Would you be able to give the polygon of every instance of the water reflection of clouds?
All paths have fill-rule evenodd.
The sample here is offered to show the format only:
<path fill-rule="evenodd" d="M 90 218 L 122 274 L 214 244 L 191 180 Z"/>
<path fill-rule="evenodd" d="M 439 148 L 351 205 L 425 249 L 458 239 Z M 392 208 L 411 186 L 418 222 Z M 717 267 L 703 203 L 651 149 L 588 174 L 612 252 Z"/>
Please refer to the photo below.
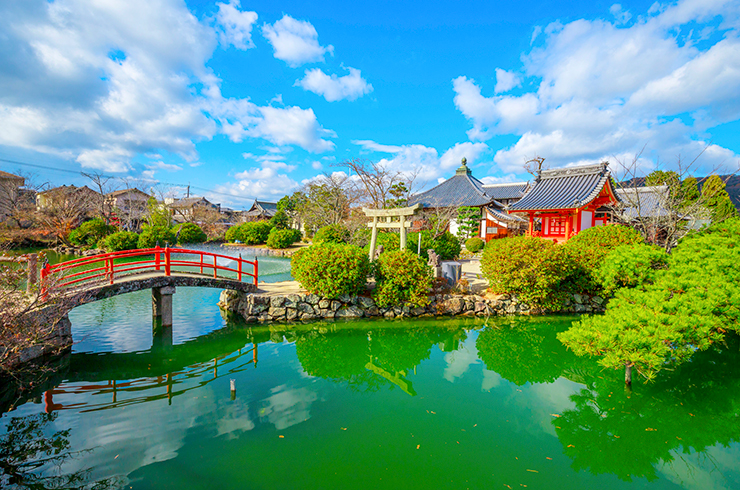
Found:
<path fill-rule="evenodd" d="M 727 447 L 717 444 L 700 453 L 693 450 L 686 452 L 675 450 L 671 452 L 674 461 L 664 462 L 655 467 L 664 477 L 683 488 L 694 490 L 712 489 L 717 490 L 732 490 L 740 488 L 740 469 L 737 464 L 740 459 L 740 444 L 736 443 Z"/>
<path fill-rule="evenodd" d="M 217 436 L 228 435 L 228 439 L 233 439 L 237 438 L 239 433 L 249 431 L 255 428 L 255 422 L 250 418 L 248 404 L 239 398 L 235 400 L 219 400 L 218 405 L 218 410 L 219 416 L 216 422 Z"/>
<path fill-rule="evenodd" d="M 478 357 L 478 352 L 476 346 L 475 337 L 471 336 L 465 340 L 458 350 L 446 354 L 444 357 L 446 364 L 443 376 L 449 382 L 454 383 L 457 379 L 462 377 L 469 369 L 471 365 L 481 362 Z"/>
<path fill-rule="evenodd" d="M 271 389 L 272 395 L 263 400 L 264 407 L 260 409 L 259 415 L 261 420 L 265 420 L 274 425 L 277 430 L 282 430 L 310 419 L 310 408 L 313 402 L 318 399 L 317 393 L 305 387 L 297 388 L 290 388 L 285 385 L 281 385 Z"/>

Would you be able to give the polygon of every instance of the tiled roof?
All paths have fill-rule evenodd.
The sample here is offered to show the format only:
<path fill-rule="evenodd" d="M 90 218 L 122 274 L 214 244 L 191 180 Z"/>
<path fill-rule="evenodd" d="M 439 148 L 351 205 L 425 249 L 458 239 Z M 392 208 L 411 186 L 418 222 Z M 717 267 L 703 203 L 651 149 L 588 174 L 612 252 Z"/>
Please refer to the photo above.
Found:
<path fill-rule="evenodd" d="M 533 187 L 517 202 L 507 208 L 511 211 L 569 209 L 575 209 L 583 206 L 594 200 L 599 194 L 604 185 L 608 183 L 610 175 L 606 163 L 541 171 L 534 183 Z"/>
<path fill-rule="evenodd" d="M 632 219 L 640 217 L 645 218 L 651 218 L 665 216 L 670 214 L 662 205 L 667 202 L 668 196 L 668 186 L 648 186 L 646 187 L 638 187 L 617 189 L 616 193 L 625 206 L 622 212 L 625 217 Z"/>
<path fill-rule="evenodd" d="M 260 201 L 256 200 L 252 206 L 245 214 L 248 216 L 266 216 L 273 217 L 277 212 L 277 203 L 272 202 Z"/>
<path fill-rule="evenodd" d="M 518 216 L 510 214 L 504 213 L 491 207 L 486 207 L 487 211 L 495 218 L 501 221 L 508 222 L 525 222 L 527 221 Z"/>
<path fill-rule="evenodd" d="M 481 206 L 492 203 L 498 207 L 502 207 L 501 203 L 497 202 L 486 190 L 482 182 L 475 178 L 468 172 L 457 172 L 455 176 L 443 182 L 437 186 L 423 193 L 412 196 L 409 200 L 409 206 L 419 203 L 425 208 L 437 208 L 467 206 Z"/>
<path fill-rule="evenodd" d="M 517 199 L 522 197 L 526 190 L 528 184 L 525 182 L 520 182 L 518 183 L 512 183 L 496 184 L 484 185 L 483 187 L 486 193 L 497 200 L 508 199 Z"/>
<path fill-rule="evenodd" d="M 136 193 L 149 197 L 149 194 L 146 193 L 136 188 L 131 188 L 127 189 L 124 189 L 111 192 L 106 195 L 112 197 L 117 197 L 124 194 L 131 192 L 136 194 Z"/>

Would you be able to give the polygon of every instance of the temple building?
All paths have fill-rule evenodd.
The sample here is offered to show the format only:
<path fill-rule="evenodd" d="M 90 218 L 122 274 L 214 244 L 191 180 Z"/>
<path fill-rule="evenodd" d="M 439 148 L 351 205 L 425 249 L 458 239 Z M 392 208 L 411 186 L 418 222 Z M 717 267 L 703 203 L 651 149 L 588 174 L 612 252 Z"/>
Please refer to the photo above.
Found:
<path fill-rule="evenodd" d="M 527 183 L 521 183 L 486 185 L 472 175 L 464 157 L 461 166 L 456 170 L 455 175 L 428 191 L 412 196 L 409 200 L 408 205 L 421 204 L 423 210 L 448 210 L 450 217 L 450 232 L 457 235 L 458 225 L 456 218 L 457 214 L 455 210 L 461 207 L 476 207 L 480 209 L 480 225 L 477 236 L 487 241 L 507 236 L 512 228 L 525 225 L 525 221 L 517 216 L 507 214 L 504 209 L 506 203 L 514 202 L 522 197 L 527 187 Z"/>
<path fill-rule="evenodd" d="M 620 201 L 613 185 L 607 163 L 603 162 L 599 164 L 539 171 L 531 188 L 517 201 L 507 207 L 508 213 L 525 213 L 529 215 L 529 236 L 536 236 L 562 243 L 581 231 L 591 227 L 603 225 L 611 221 L 612 210 Z M 536 230 L 536 219 L 542 220 L 540 230 Z"/>

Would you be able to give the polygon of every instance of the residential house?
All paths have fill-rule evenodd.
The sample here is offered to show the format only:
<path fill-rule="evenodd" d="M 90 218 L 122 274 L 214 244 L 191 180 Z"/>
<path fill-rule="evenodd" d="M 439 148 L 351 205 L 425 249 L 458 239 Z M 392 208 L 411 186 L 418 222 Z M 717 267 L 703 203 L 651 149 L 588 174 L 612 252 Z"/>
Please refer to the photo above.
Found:
<path fill-rule="evenodd" d="M 620 202 L 610 176 L 607 162 L 594 165 L 578 166 L 539 171 L 531 187 L 520 200 L 508 206 L 507 212 L 525 213 L 529 215 L 529 235 L 542 237 L 560 243 L 564 242 L 581 231 L 594 226 L 600 226 L 610 222 L 613 208 Z M 536 230 L 535 220 L 541 220 L 540 230 Z"/>
<path fill-rule="evenodd" d="M 199 210 L 211 210 L 221 214 L 221 205 L 212 203 L 204 197 L 188 197 L 180 199 L 165 198 L 164 202 L 171 210 L 174 221 L 179 222 L 188 222 L 194 220 Z"/>
<path fill-rule="evenodd" d="M 4 222 L 10 217 L 14 215 L 24 200 L 24 193 L 25 189 L 22 189 L 25 183 L 25 178 L 4 171 L 0 171 L 0 222 Z"/>
<path fill-rule="evenodd" d="M 277 203 L 273 202 L 261 201 L 255 200 L 255 201 L 251 208 L 242 215 L 249 221 L 270 220 L 277 212 Z"/>
<path fill-rule="evenodd" d="M 450 232 L 456 234 L 458 230 L 457 216 L 456 209 L 462 207 L 475 207 L 480 209 L 480 227 L 476 235 L 487 241 L 507 236 L 511 230 L 525 223 L 521 217 L 504 213 L 504 204 L 493 196 L 498 195 L 507 200 L 515 201 L 526 187 L 526 183 L 487 186 L 473 176 L 471 171 L 467 166 L 465 157 L 462 164 L 456 171 L 454 176 L 431 189 L 425 192 L 410 197 L 408 205 L 421 204 L 423 209 L 432 210 L 447 210 L 450 217 Z"/>
<path fill-rule="evenodd" d="M 121 229 L 133 231 L 139 230 L 144 217 L 147 212 L 147 205 L 150 195 L 136 188 L 129 188 L 116 191 L 106 194 L 105 201 L 106 205 L 113 210 L 113 224 L 119 225 Z"/>

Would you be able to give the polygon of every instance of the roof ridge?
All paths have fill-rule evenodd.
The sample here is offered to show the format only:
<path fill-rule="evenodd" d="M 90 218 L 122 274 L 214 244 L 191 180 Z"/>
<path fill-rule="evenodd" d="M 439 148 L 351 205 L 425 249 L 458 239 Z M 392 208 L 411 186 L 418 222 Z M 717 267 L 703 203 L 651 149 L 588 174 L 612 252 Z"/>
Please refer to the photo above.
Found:
<path fill-rule="evenodd" d="M 608 172 L 608 162 L 600 162 L 602 163 L 568 167 L 564 167 L 553 169 L 544 170 L 540 171 L 537 180 L 555 178 L 566 176 L 585 175 Z"/>

